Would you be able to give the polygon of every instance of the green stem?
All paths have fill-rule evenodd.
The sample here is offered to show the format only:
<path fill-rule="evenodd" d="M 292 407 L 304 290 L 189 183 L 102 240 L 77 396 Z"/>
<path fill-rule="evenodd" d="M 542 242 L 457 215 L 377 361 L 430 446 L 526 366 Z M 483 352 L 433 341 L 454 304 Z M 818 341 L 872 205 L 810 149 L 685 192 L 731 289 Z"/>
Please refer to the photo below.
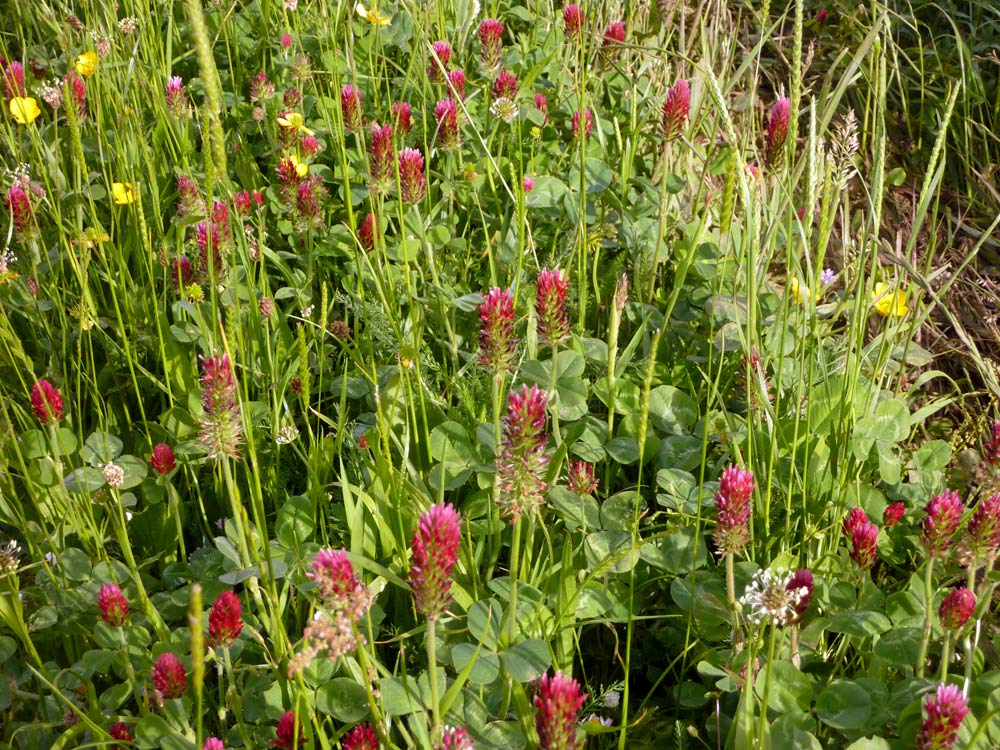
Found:
<path fill-rule="evenodd" d="M 507 614 L 507 646 L 513 646 L 516 621 L 517 599 L 517 593 L 519 576 L 521 539 L 523 518 L 520 514 L 514 522 L 511 545 L 510 564 L 510 585 L 509 608 Z"/>
<path fill-rule="evenodd" d="M 728 551 L 725 555 L 726 585 L 727 598 L 732 620 L 732 633 L 731 637 L 734 653 L 739 653 L 742 649 L 742 632 L 739 626 L 739 615 L 740 607 L 735 595 L 735 583 L 734 554 Z"/>
<path fill-rule="evenodd" d="M 940 670 L 940 682 L 945 683 L 947 679 L 951 654 L 952 640 L 952 636 L 950 632 L 946 630 L 942 647 Z"/>
<path fill-rule="evenodd" d="M 932 630 L 933 590 L 933 579 L 934 557 L 929 557 L 925 570 L 925 617 L 923 629 L 923 636 L 916 666 L 916 678 L 922 678 L 925 672 L 928 648 Z"/>
<path fill-rule="evenodd" d="M 427 621 L 427 641 L 426 645 L 428 660 L 432 707 L 432 741 L 436 743 L 437 738 L 441 736 L 440 706 L 439 699 L 439 689 L 437 677 L 436 660 L 436 617 L 430 617 Z"/>

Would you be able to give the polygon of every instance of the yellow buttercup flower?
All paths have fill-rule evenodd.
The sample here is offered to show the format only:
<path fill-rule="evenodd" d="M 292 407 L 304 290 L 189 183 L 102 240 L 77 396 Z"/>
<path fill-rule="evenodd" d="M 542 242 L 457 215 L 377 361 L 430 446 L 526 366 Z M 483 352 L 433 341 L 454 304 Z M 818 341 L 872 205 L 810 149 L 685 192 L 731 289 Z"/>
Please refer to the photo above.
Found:
<path fill-rule="evenodd" d="M 40 110 L 35 99 L 31 97 L 12 97 L 9 102 L 9 109 L 10 113 L 16 122 L 22 125 L 31 124 L 40 114 Z"/>
<path fill-rule="evenodd" d="M 878 282 L 873 291 L 873 303 L 876 311 L 881 315 L 885 317 L 901 317 L 906 315 L 909 311 L 907 303 L 907 293 L 901 290 L 891 291 L 885 282 Z"/>
<path fill-rule="evenodd" d="M 112 194 L 115 204 L 120 205 L 127 205 L 133 203 L 136 199 L 136 193 L 131 183 L 116 182 L 112 184 Z"/>
<path fill-rule="evenodd" d="M 313 136 L 315 132 L 304 125 L 304 119 L 302 113 L 292 111 L 278 117 L 277 121 L 280 126 L 287 129 L 294 129 L 302 132 L 308 136 Z"/>
<path fill-rule="evenodd" d="M 96 73 L 98 62 L 98 56 L 96 52 L 92 51 L 81 53 L 76 59 L 74 65 L 74 70 L 81 76 L 90 76 Z"/>
<path fill-rule="evenodd" d="M 288 158 L 294 166 L 296 172 L 299 177 L 305 177 L 309 171 L 309 165 L 299 159 L 297 155 L 293 153 Z"/>
<path fill-rule="evenodd" d="M 359 2 L 355 7 L 356 14 L 371 25 L 380 26 L 384 26 L 390 24 L 390 18 L 378 12 L 377 8 L 373 5 L 371 9 L 366 9 L 363 3 Z"/>
<path fill-rule="evenodd" d="M 803 300 L 810 298 L 810 290 L 808 286 L 803 285 L 797 277 L 791 277 L 788 282 L 788 289 L 795 304 L 802 304 Z M 820 298 L 819 294 L 813 295 L 813 300 L 818 302 Z"/>

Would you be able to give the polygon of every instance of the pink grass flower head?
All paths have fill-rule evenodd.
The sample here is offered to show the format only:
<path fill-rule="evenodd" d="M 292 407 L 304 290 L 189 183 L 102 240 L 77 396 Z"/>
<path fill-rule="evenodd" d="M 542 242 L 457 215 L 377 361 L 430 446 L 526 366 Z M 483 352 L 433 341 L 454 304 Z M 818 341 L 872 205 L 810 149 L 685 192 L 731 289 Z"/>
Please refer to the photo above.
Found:
<path fill-rule="evenodd" d="M 228 647 L 240 636 L 243 627 L 241 602 L 234 592 L 225 589 L 219 595 L 214 602 L 209 613 L 209 646 Z"/>
<path fill-rule="evenodd" d="M 404 148 L 399 153 L 398 162 L 400 177 L 401 198 L 404 203 L 415 204 L 422 200 L 426 192 L 425 176 L 423 171 L 424 167 L 424 158 L 420 151 L 412 148 Z"/>
<path fill-rule="evenodd" d="M 851 544 L 850 555 L 860 569 L 865 570 L 870 569 L 875 563 L 877 556 L 877 545 L 878 527 L 869 521 L 866 514 L 861 510 L 863 518 L 858 520 L 850 526 L 845 522 L 844 527 Z"/>
<path fill-rule="evenodd" d="M 163 695 L 164 699 L 172 699 L 179 698 L 185 693 L 187 688 L 185 668 L 175 654 L 168 652 L 163 654 L 157 659 L 152 672 L 152 680 L 155 686 Z"/>
<path fill-rule="evenodd" d="M 665 141 L 670 141 L 680 136 L 688 119 L 690 108 L 690 88 L 687 80 L 681 78 L 669 91 L 663 106 L 662 117 L 662 132 Z"/>
<path fill-rule="evenodd" d="M 220 739 L 215 737 L 207 737 L 202 746 L 202 750 L 225 750 L 224 742 Z"/>
<path fill-rule="evenodd" d="M 179 198 L 177 210 L 178 216 L 195 215 L 205 213 L 205 202 L 200 193 L 199 187 L 195 181 L 186 175 L 179 175 L 177 182 L 178 194 Z"/>
<path fill-rule="evenodd" d="M 829 13 L 827 9 L 823 8 L 818 11 L 816 15 L 816 23 L 821 26 L 825 24 L 828 19 Z"/>
<path fill-rule="evenodd" d="M 410 105 L 404 101 L 401 101 L 392 103 L 391 110 L 391 119 L 398 133 L 402 135 L 409 133 L 412 127 L 412 118 Z"/>
<path fill-rule="evenodd" d="M 749 521 L 751 509 L 751 495 L 755 485 L 752 472 L 733 465 L 726 468 L 720 478 L 719 488 L 715 497 L 716 519 L 717 526 L 714 533 L 717 549 L 721 554 L 737 553 L 743 549 L 749 541 Z"/>
<path fill-rule="evenodd" d="M 546 432 L 547 414 L 547 398 L 545 392 L 534 385 L 529 388 L 525 383 L 519 390 L 514 390 L 509 394 L 507 414 L 503 419 L 503 436 L 500 456 L 497 460 L 497 480 L 499 484 L 501 513 L 515 520 L 523 513 L 533 514 L 541 508 L 547 487 L 544 476 L 549 459 L 545 452 L 548 439 Z"/>
<path fill-rule="evenodd" d="M 8 99 L 16 97 L 25 97 L 27 93 L 25 85 L 25 75 L 23 65 L 17 61 L 13 61 L 8 63 L 4 71 L 4 82 L 5 94 Z"/>
<path fill-rule="evenodd" d="M 182 78 L 178 76 L 173 76 L 168 79 L 166 87 L 165 100 L 166 107 L 175 117 L 182 118 L 189 114 L 190 108 Z"/>
<path fill-rule="evenodd" d="M 503 48 L 502 39 L 504 28 L 503 24 L 495 19 L 488 18 L 481 23 L 477 31 L 477 36 L 481 46 L 480 51 L 479 63 L 481 72 L 485 74 L 491 73 L 499 68 L 501 64 Z"/>
<path fill-rule="evenodd" d="M 452 53 L 452 49 L 449 43 L 442 40 L 438 40 L 433 43 L 429 59 L 428 77 L 432 83 L 444 83 Z"/>
<path fill-rule="evenodd" d="M 569 288 L 569 278 L 561 269 L 543 269 L 538 276 L 536 284 L 536 301 L 535 308 L 540 333 L 544 344 L 555 346 L 567 338 L 570 332 L 567 302 L 567 296 Z"/>
<path fill-rule="evenodd" d="M 275 95 L 275 85 L 269 80 L 265 71 L 261 71 L 251 79 L 250 92 L 250 100 L 254 103 L 261 103 Z"/>
<path fill-rule="evenodd" d="M 916 750 L 952 750 L 962 723 L 969 712 L 968 704 L 959 687 L 951 684 L 940 684 L 935 693 L 926 695 L 924 702 L 924 716 L 916 742 Z"/>
<path fill-rule="evenodd" d="M 317 138 L 313 136 L 302 136 L 299 141 L 299 147 L 305 156 L 313 156 L 321 150 L 321 145 Z"/>
<path fill-rule="evenodd" d="M 905 514 L 905 503 L 901 502 L 897 502 L 888 505 L 885 509 L 883 515 L 883 525 L 887 528 L 891 527 L 899 523 Z"/>
<path fill-rule="evenodd" d="M 454 149 L 459 143 L 458 110 L 454 101 L 450 98 L 445 98 L 438 102 L 435 108 L 436 131 L 435 140 L 436 145 L 443 150 Z"/>
<path fill-rule="evenodd" d="M 299 745 L 304 744 L 307 740 L 304 735 L 304 730 L 293 711 L 286 711 L 280 718 L 276 727 L 276 739 L 270 741 L 271 746 L 285 750 L 293 750 Z"/>
<path fill-rule="evenodd" d="M 368 213 L 365 217 L 358 229 L 358 240 L 364 250 L 368 251 L 374 249 L 378 232 L 376 219 L 373 213 Z"/>
<path fill-rule="evenodd" d="M 574 138 L 589 138 L 594 126 L 593 116 L 590 110 L 579 110 L 575 111 L 572 117 L 571 131 Z"/>
<path fill-rule="evenodd" d="M 102 586 L 98 594 L 98 606 L 102 620 L 112 627 L 121 627 L 128 618 L 129 610 L 126 598 L 118 585 L 110 582 Z"/>
<path fill-rule="evenodd" d="M 445 726 L 440 741 L 434 745 L 434 750 L 474 750 L 474 744 L 472 738 L 465 727 L 455 727 Z"/>
<path fill-rule="evenodd" d="M 537 92 L 534 96 L 535 107 L 543 114 L 543 125 L 548 122 L 548 106 L 547 97 Z"/>
<path fill-rule="evenodd" d="M 961 545 L 961 555 L 963 564 L 971 567 L 995 560 L 1000 552 L 1000 494 L 994 494 L 983 499 L 976 508 L 963 534 Z"/>
<path fill-rule="evenodd" d="M 114 739 L 123 742 L 133 743 L 134 738 L 128 725 L 123 722 L 115 722 L 108 728 L 108 734 Z M 124 750 L 124 746 L 116 744 L 112 746 L 114 750 Z"/>
<path fill-rule="evenodd" d="M 448 86 L 450 97 L 459 100 L 465 100 L 466 96 L 465 90 L 466 82 L 466 77 L 463 70 L 456 68 L 448 73 Z"/>
<path fill-rule="evenodd" d="M 939 608 L 939 616 L 942 628 L 955 631 L 961 629 L 974 614 L 976 603 L 976 598 L 973 592 L 966 587 L 960 587 L 951 590 L 943 599 Z"/>
<path fill-rule="evenodd" d="M 570 459 L 568 466 L 567 484 L 569 490 L 579 495 L 586 496 L 590 496 L 595 493 L 599 485 L 599 481 L 595 476 L 595 468 L 593 464 L 580 460 L 574 460 Z"/>
<path fill-rule="evenodd" d="M 246 190 L 242 190 L 234 195 L 232 199 L 233 209 L 238 216 L 243 217 L 249 214 L 253 207 L 253 203 L 250 192 Z"/>
<path fill-rule="evenodd" d="M 580 750 L 583 746 L 578 729 L 578 714 L 587 697 L 576 680 L 557 671 L 552 677 L 547 674 L 540 677 L 538 691 L 534 698 L 536 713 L 535 722 L 540 741 L 540 750 Z"/>
<path fill-rule="evenodd" d="M 294 41 L 292 34 L 285 32 L 280 38 L 280 45 L 284 48 L 289 48 L 293 45 Z"/>
<path fill-rule="evenodd" d="M 564 32 L 567 38 L 575 40 L 580 36 L 584 21 L 584 15 L 582 10 L 575 2 L 564 6 L 563 12 Z"/>
<path fill-rule="evenodd" d="M 173 280 L 176 289 L 185 288 L 196 281 L 196 273 L 188 257 L 183 255 L 175 260 L 173 271 Z"/>
<path fill-rule="evenodd" d="M 842 524 L 842 528 L 846 536 L 850 537 L 854 529 L 869 522 L 869 519 L 865 511 L 859 507 L 854 507 L 849 511 Z"/>
<path fill-rule="evenodd" d="M 378 123 L 373 123 L 369 130 L 370 140 L 370 156 L 369 161 L 371 178 L 373 186 L 378 192 L 384 192 L 395 182 L 395 150 L 393 140 L 393 126 L 388 124 L 381 127 Z"/>
<path fill-rule="evenodd" d="M 516 97 L 518 89 L 517 79 L 516 76 L 508 71 L 505 70 L 500 72 L 494 83 L 492 90 L 492 96 L 494 101 L 503 98 L 513 101 Z"/>
<path fill-rule="evenodd" d="M 321 549 L 316 554 L 311 565 L 311 570 L 307 575 L 316 582 L 320 596 L 329 607 L 339 609 L 346 605 L 358 590 L 365 587 L 355 572 L 346 550 Z"/>
<path fill-rule="evenodd" d="M 961 498 L 956 491 L 946 490 L 931 499 L 926 508 L 927 514 L 923 524 L 923 532 L 921 536 L 921 540 L 930 556 L 935 557 L 945 556 L 951 551 L 953 544 L 953 539 L 958 529 L 964 508 Z"/>
<path fill-rule="evenodd" d="M 525 176 L 522 181 L 522 188 L 524 193 L 528 193 L 532 191 L 535 185 L 534 179 L 530 176 Z"/>
<path fill-rule="evenodd" d="M 341 92 L 341 107 L 345 125 L 351 132 L 359 132 L 363 125 L 362 98 L 361 91 L 353 85 L 347 84 L 342 87 Z"/>
<path fill-rule="evenodd" d="M 514 334 L 516 318 L 513 296 L 509 289 L 491 288 L 478 308 L 481 325 L 479 337 L 480 349 L 479 364 L 488 367 L 498 374 L 509 370 L 517 353 L 517 339 Z"/>
<path fill-rule="evenodd" d="M 786 590 L 791 591 L 799 590 L 800 594 L 797 602 L 794 606 L 794 614 L 792 618 L 792 622 L 800 622 L 808 609 L 814 589 L 814 577 L 812 572 L 807 569 L 798 569 L 791 577 L 786 585 Z"/>
<path fill-rule="evenodd" d="M 226 456 L 239 459 L 239 449 L 242 433 L 240 406 L 236 385 L 228 355 L 224 354 L 201 359 L 202 371 L 201 383 L 204 414 L 201 424 L 201 441 L 209 450 L 209 458 L 215 458 Z"/>
<path fill-rule="evenodd" d="M 344 735 L 342 742 L 343 750 L 379 750 L 379 741 L 376 733 L 372 725 L 366 722 L 355 726 Z"/>
<path fill-rule="evenodd" d="M 8 189 L 5 198 L 5 203 L 10 213 L 11 220 L 17 240 L 23 242 L 35 236 L 36 232 L 36 223 L 30 193 L 20 185 L 15 184 Z"/>
<path fill-rule="evenodd" d="M 621 52 L 621 48 L 625 41 L 626 31 L 625 26 L 623 22 L 615 22 L 608 25 L 605 30 L 603 38 L 601 52 L 606 60 L 614 60 L 618 58 Z"/>
<path fill-rule="evenodd" d="M 43 379 L 36 382 L 30 393 L 30 402 L 35 415 L 42 424 L 57 423 L 62 420 L 64 413 L 61 392 L 47 380 Z"/>
<path fill-rule="evenodd" d="M 987 441 L 984 447 L 984 458 L 991 466 L 995 467 L 1000 466 L 1000 420 L 993 424 L 990 437 Z"/>
<path fill-rule="evenodd" d="M 446 609 L 451 599 L 450 590 L 452 572 L 457 560 L 461 539 L 461 523 L 458 511 L 450 503 L 432 506 L 419 520 L 417 530 L 411 542 L 412 560 L 409 575 L 409 582 L 417 611 L 430 620 L 438 618 Z"/>
<path fill-rule="evenodd" d="M 766 127 L 765 138 L 765 164 L 769 167 L 773 168 L 780 165 L 784 154 L 784 148 L 788 133 L 790 110 L 790 102 L 788 98 L 781 98 L 772 106 Z"/>
<path fill-rule="evenodd" d="M 176 460 L 174 452 L 168 444 L 164 443 L 159 443 L 153 449 L 150 459 L 150 463 L 152 467 L 158 474 L 163 475 L 173 471 L 176 466 Z"/>

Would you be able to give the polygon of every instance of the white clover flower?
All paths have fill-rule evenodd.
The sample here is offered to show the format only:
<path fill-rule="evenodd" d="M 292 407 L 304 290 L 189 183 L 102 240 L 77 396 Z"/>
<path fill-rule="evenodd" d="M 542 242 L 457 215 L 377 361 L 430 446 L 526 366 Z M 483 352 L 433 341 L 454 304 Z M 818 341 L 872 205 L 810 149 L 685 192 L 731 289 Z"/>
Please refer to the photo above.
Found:
<path fill-rule="evenodd" d="M 297 439 L 300 433 L 294 425 L 287 425 L 280 428 L 277 433 L 275 440 L 278 445 L 283 445 L 288 444 Z"/>
<path fill-rule="evenodd" d="M 124 482 L 125 476 L 124 468 L 112 462 L 109 462 L 102 467 L 105 479 L 110 487 L 120 488 Z"/>
<path fill-rule="evenodd" d="M 786 625 L 795 618 L 797 606 L 809 592 L 807 588 L 787 589 L 788 585 L 792 578 L 792 574 L 777 574 L 768 569 L 763 569 L 757 571 L 739 602 L 744 608 L 749 609 L 748 618 L 756 624 Z"/>

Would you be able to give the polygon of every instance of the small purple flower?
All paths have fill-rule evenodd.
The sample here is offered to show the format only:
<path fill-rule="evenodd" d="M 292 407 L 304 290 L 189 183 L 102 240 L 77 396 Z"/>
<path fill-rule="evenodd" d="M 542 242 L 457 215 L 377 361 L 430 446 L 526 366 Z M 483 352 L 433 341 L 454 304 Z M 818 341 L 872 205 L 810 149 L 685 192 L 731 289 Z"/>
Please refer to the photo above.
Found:
<path fill-rule="evenodd" d="M 825 286 L 833 283 L 836 278 L 836 274 L 833 269 L 829 268 L 825 268 L 821 273 L 820 280 L 821 284 Z"/>

